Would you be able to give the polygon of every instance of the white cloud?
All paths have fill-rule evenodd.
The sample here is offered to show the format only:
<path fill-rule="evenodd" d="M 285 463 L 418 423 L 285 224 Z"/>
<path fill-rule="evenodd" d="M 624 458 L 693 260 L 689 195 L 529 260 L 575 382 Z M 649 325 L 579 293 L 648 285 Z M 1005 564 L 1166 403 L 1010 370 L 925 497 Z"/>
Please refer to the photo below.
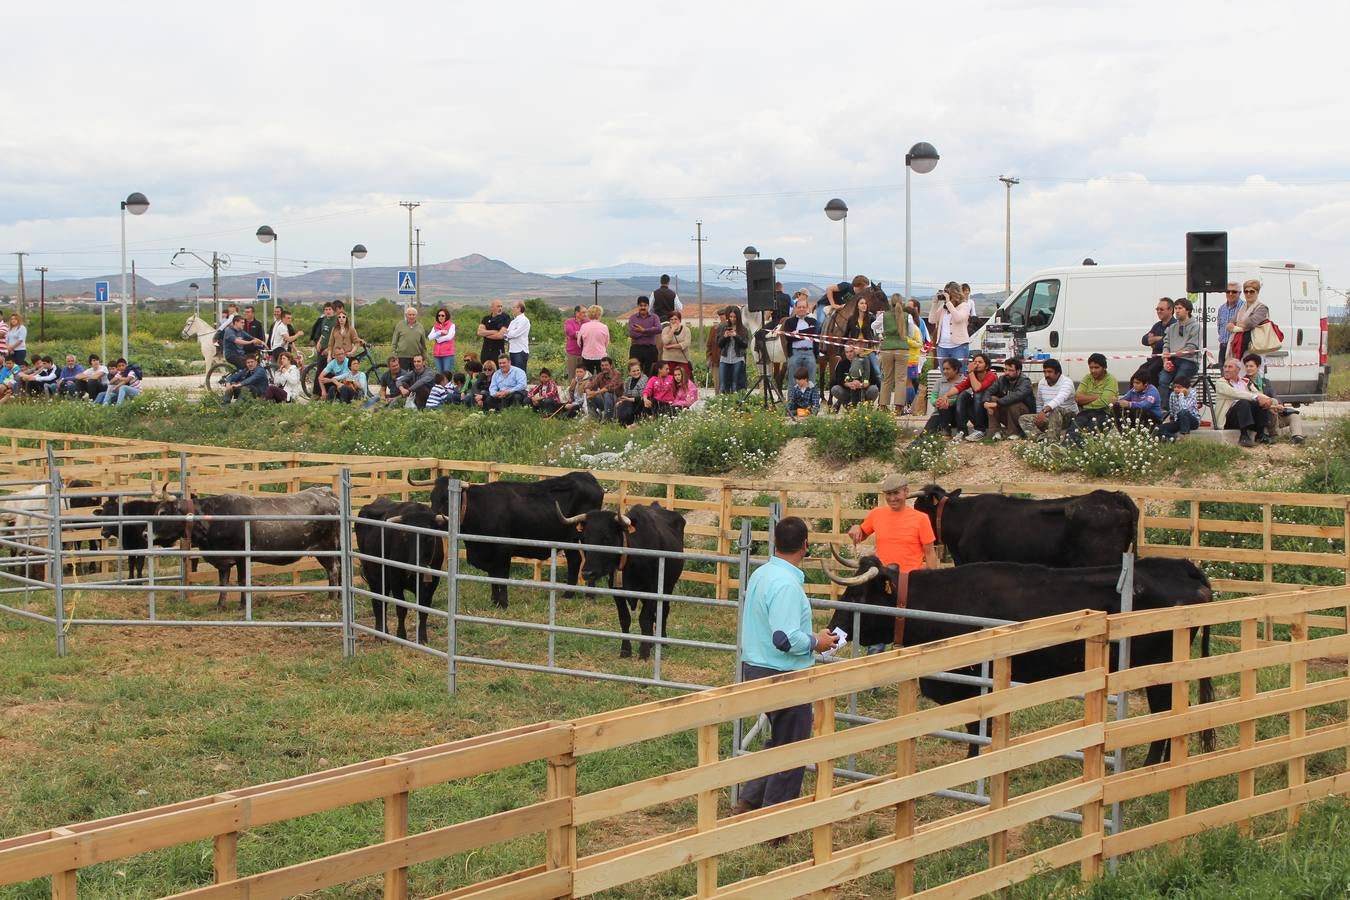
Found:
<path fill-rule="evenodd" d="M 142 189 L 153 206 L 127 230 L 139 267 L 157 280 L 177 246 L 229 250 L 245 260 L 270 256 L 251 236 L 264 221 L 282 232 L 283 269 L 316 260 L 341 261 L 355 240 L 370 246 L 369 264 L 405 261 L 407 219 L 398 199 L 426 200 L 416 215 L 431 262 L 477 251 L 538 272 L 620 261 L 693 262 L 693 220 L 705 222 L 705 261 L 734 262 L 747 242 L 789 259 L 789 271 L 833 273 L 840 267 L 840 230 L 820 209 L 835 194 L 849 202 L 849 268 L 897 282 L 904 270 L 904 151 L 917 140 L 930 140 L 943 156 L 935 173 L 914 178 L 914 276 L 918 284 L 957 279 L 993 285 L 1002 283 L 1004 190 L 996 175 L 1024 176 L 1013 192 L 1014 278 L 1090 255 L 1105 263 L 1179 258 L 1185 230 L 1227 229 L 1233 257 L 1287 257 L 1321 263 L 1328 284 L 1349 284 L 1350 175 L 1343 160 L 1350 131 L 1342 95 L 1350 74 L 1340 42 L 1350 16 L 1344 4 L 1176 3 L 953 3 L 926 12 L 906 4 L 756 2 L 655 10 L 632 4 L 241 3 L 210 10 L 165 3 L 96 4 L 83 0 L 52 13 L 4 14 L 9 48 L 0 63 L 9 130 L 0 142 L 0 248 L 32 250 L 39 263 L 81 275 L 116 268 L 117 199 Z"/>

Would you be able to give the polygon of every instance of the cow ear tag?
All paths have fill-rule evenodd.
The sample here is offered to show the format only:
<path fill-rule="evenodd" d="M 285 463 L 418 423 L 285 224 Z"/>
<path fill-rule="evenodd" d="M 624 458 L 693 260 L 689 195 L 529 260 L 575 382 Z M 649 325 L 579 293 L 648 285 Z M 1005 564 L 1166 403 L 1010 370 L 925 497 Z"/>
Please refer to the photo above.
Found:
<path fill-rule="evenodd" d="M 893 594 L 893 583 L 888 579 L 886 579 L 884 587 L 884 592 L 887 594 Z"/>
<path fill-rule="evenodd" d="M 634 534 L 637 528 L 633 525 L 628 525 L 625 531 L 629 534 Z"/>
<path fill-rule="evenodd" d="M 581 534 L 584 530 L 584 525 L 578 523 L 575 527 L 577 532 L 577 533 Z"/>

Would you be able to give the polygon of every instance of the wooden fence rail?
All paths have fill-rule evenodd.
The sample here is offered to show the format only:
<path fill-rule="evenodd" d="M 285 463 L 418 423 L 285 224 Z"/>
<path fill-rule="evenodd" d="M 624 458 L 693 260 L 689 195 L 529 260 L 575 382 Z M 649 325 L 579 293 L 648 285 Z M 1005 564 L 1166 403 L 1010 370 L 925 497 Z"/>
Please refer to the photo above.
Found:
<path fill-rule="evenodd" d="M 1293 824 L 1307 802 L 1350 791 L 1350 678 L 1344 634 L 1311 637 L 1301 620 L 1316 609 L 1350 617 L 1350 588 L 1338 587 L 1111 616 L 1086 610 L 562 722 L 545 722 L 283 781 L 0 841 L 0 885 L 50 877 L 54 898 L 76 898 L 83 869 L 158 849 L 211 839 L 214 881 L 175 896 L 258 898 L 382 881 L 386 898 L 409 896 L 408 866 L 533 835 L 538 859 L 511 872 L 470 884 L 429 883 L 455 875 L 426 876 L 416 890 L 442 897 L 581 897 L 607 891 L 640 897 L 677 890 L 699 897 L 800 897 L 867 878 L 868 891 L 892 890 L 896 896 L 975 897 L 1077 863 L 1082 879 L 1099 875 L 1105 858 L 1159 846 L 1228 822 L 1269 835 Z M 365 847 L 259 872 L 239 856 L 239 836 L 252 828 L 374 800 L 384 802 L 384 828 Z M 408 796 L 427 787 L 484 778 L 518 766 L 545 767 L 540 795 L 488 816 L 411 833 Z M 729 722 L 802 703 L 813 706 L 815 727 L 808 740 L 743 756 L 729 753 Z M 815 788 L 793 802 L 732 816 L 719 801 L 732 784 L 808 763 L 818 765 Z M 992 660 L 993 690 L 947 706 L 919 708 L 919 677 Z M 992 742 L 975 757 L 917 752 L 924 735 L 986 717 L 993 719 Z M 1082 648 L 1082 668 L 1047 680 L 1013 685 L 1011 659 L 1047 647 Z M 1170 634 L 1174 662 L 1109 673 L 1109 641 Z M 874 723 L 836 729 L 833 706 L 849 693 L 894 688 L 894 711 Z M 1165 685 L 1173 701 L 1169 711 L 1108 718 L 1108 693 Z M 1159 739 L 1170 741 L 1170 758 L 1158 765 L 1107 773 L 1105 754 Z M 852 784 L 835 784 L 831 763 L 857 753 L 883 754 L 893 762 L 885 774 Z M 674 767 L 626 779 L 612 754 L 654 743 Z M 1192 657 L 1192 628 L 1207 626 L 1238 630 L 1242 646 L 1210 657 Z M 989 806 L 956 810 L 928 797 L 979 779 L 990 779 Z M 811 835 L 788 866 L 745 855 L 756 844 L 803 832 Z M 1294 640 L 1279 646 L 1257 646 L 1257 623 L 1271 610 L 1294 621 Z M 927 866 L 935 857 L 979 839 L 987 844 L 986 864 Z M 1203 676 L 1217 679 L 1218 696 L 1211 703 L 1192 702 L 1193 683 Z M 1103 808 L 1126 801 L 1125 829 L 1106 835 Z M 1081 827 L 1042 822 L 1067 810 L 1081 814 Z M 1203 749 L 1194 738 L 1207 727 L 1219 729 L 1216 749 Z M 644 816 L 648 836 L 629 837 L 633 816 Z M 1015 846 L 1008 835 L 1029 828 L 1043 829 Z M 83 875 L 92 886 L 104 885 L 105 869 Z"/>

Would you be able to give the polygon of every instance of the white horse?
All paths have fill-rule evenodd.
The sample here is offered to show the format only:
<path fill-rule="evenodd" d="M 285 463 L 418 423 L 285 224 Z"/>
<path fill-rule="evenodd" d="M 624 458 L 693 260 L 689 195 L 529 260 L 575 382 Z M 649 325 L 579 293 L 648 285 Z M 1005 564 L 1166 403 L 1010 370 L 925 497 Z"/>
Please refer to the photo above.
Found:
<path fill-rule="evenodd" d="M 193 313 L 188 319 L 180 336 L 184 340 L 195 336 L 198 340 L 205 363 L 205 370 L 209 371 L 219 354 L 215 342 L 216 329 Z"/>

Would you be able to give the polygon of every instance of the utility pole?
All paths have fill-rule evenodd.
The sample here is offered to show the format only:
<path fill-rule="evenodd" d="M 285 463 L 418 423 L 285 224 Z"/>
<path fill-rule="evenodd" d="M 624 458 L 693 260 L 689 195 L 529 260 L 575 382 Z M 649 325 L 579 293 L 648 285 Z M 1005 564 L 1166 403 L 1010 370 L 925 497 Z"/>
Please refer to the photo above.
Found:
<path fill-rule="evenodd" d="M 702 323 L 704 311 L 703 304 L 703 278 L 702 255 L 702 245 L 707 239 L 701 234 L 701 220 L 696 220 L 696 236 L 690 239 L 696 242 L 697 254 L 698 313 L 695 319 L 694 328 L 696 339 L 698 336 L 698 329 Z"/>
<path fill-rule="evenodd" d="M 1006 188 L 1005 237 L 1005 290 L 1007 294 L 1011 295 L 1011 189 L 1013 185 L 1020 184 L 1020 179 L 1016 177 L 1000 176 L 999 180 L 1005 184 Z"/>
<path fill-rule="evenodd" d="M 416 255 L 414 267 L 416 280 L 416 292 L 414 295 L 414 306 L 420 307 L 420 292 L 422 285 L 420 274 L 420 250 L 423 244 L 420 239 L 420 227 L 415 229 L 415 243 Z"/>
<path fill-rule="evenodd" d="M 217 252 L 213 250 L 212 255 L 211 269 L 213 274 L 212 285 L 212 293 L 215 316 L 214 324 L 219 322 L 223 314 L 221 307 L 219 295 L 219 270 L 220 260 Z"/>
<path fill-rule="evenodd" d="M 136 277 L 135 260 L 131 260 L 131 307 L 133 311 L 137 309 L 137 294 Z"/>
<path fill-rule="evenodd" d="M 410 201 L 400 201 L 399 205 L 407 209 L 409 218 L 409 230 L 408 234 L 409 248 L 409 267 L 411 268 L 414 263 L 414 241 L 413 212 L 420 204 L 420 202 Z"/>
<path fill-rule="evenodd" d="M 48 270 L 47 266 L 40 266 L 36 268 L 40 275 L 40 330 L 39 341 L 45 341 L 45 275 Z"/>
<path fill-rule="evenodd" d="M 26 252 L 16 252 L 15 254 L 18 258 L 18 288 L 17 311 L 21 318 L 26 320 L 25 313 L 26 306 L 25 299 L 25 287 L 24 278 L 23 257 L 30 254 Z"/>
<path fill-rule="evenodd" d="M 599 305 L 598 296 L 598 289 L 600 285 L 605 282 L 599 280 L 594 280 L 590 283 L 593 285 L 594 293 L 594 305 Z"/>

